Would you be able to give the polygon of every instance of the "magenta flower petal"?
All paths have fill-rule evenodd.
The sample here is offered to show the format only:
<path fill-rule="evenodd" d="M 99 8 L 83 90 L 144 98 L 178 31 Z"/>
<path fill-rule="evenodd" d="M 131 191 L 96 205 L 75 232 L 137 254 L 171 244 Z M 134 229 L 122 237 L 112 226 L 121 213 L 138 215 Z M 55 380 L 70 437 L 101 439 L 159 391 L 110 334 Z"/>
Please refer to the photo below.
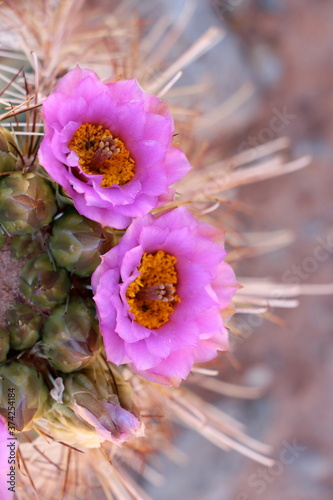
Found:
<path fill-rule="evenodd" d="M 151 369 L 159 363 L 160 359 L 160 355 L 154 355 L 149 351 L 148 347 L 148 343 L 144 340 L 139 340 L 138 342 L 132 343 L 126 343 L 125 347 L 126 351 L 128 357 L 135 366 L 138 371 L 147 370 Z"/>
<path fill-rule="evenodd" d="M 177 385 L 181 379 L 186 379 L 194 363 L 193 349 L 188 349 L 184 350 L 173 351 L 167 359 L 160 362 L 157 370 L 153 369 L 145 372 L 140 374 L 152 381 L 168 385 Z"/>
<path fill-rule="evenodd" d="M 155 218 L 151 215 L 134 220 L 117 246 L 104 255 L 101 263 L 92 276 L 93 293 L 108 359 L 113 362 L 130 362 L 137 371 L 148 379 L 169 384 L 177 384 L 188 375 L 194 362 L 206 361 L 215 357 L 218 350 L 228 350 L 228 337 L 220 312 L 227 307 L 238 286 L 232 268 L 222 260 L 227 252 L 213 240 L 219 235 L 217 230 L 198 221 L 184 208 L 179 208 Z M 118 279 L 108 280 L 110 271 Z M 157 264 L 143 264 L 146 260 Z M 166 295 L 158 295 L 161 288 Z M 153 259 L 167 259 L 161 262 Z"/>
<path fill-rule="evenodd" d="M 175 183 L 187 174 L 189 170 L 188 161 L 184 153 L 179 148 L 175 146 L 171 146 L 167 152 L 166 161 L 166 169 L 168 177 L 171 179 L 171 183 Z"/>
<path fill-rule="evenodd" d="M 95 73 L 76 67 L 59 82 L 54 92 L 44 101 L 43 112 L 45 127 L 45 136 L 41 144 L 39 156 L 41 163 L 52 178 L 64 188 L 73 199 L 75 207 L 81 214 L 104 225 L 122 229 L 128 226 L 134 217 L 142 217 L 172 196 L 170 186 L 182 178 L 189 171 L 190 166 L 183 152 L 172 144 L 174 129 L 173 121 L 166 104 L 159 99 L 144 92 L 135 80 L 124 80 L 105 84 L 100 81 Z M 104 146 L 103 139 L 108 145 Z"/>
<path fill-rule="evenodd" d="M 76 68 L 65 75 L 58 83 L 55 90 L 64 93 L 70 96 L 77 84 L 85 78 L 90 77 L 98 81 L 97 75 L 93 72 L 89 70 L 80 68 L 78 65 Z"/>
<path fill-rule="evenodd" d="M 234 287 L 234 275 L 232 270 L 230 266 L 224 262 L 220 262 L 218 269 L 218 273 L 224 274 L 224 281 L 223 285 L 220 281 L 213 282 L 213 288 L 218 298 L 220 304 L 221 304 L 222 308 L 226 308 L 229 304 L 231 299 L 235 292 Z"/>
<path fill-rule="evenodd" d="M 113 335 L 114 328 L 111 327 L 108 331 L 107 327 L 105 330 L 107 339 L 104 342 L 106 351 L 114 353 L 113 359 L 115 364 L 119 365 L 130 362 L 129 358 L 126 356 L 125 347 L 125 342 L 118 336 Z"/>

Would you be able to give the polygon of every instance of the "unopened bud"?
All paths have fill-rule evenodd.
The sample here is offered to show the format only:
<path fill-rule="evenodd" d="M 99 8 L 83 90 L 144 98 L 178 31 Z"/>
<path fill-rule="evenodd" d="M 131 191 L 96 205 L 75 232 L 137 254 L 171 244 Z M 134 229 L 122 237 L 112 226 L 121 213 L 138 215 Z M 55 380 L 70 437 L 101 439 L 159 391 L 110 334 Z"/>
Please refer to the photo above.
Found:
<path fill-rule="evenodd" d="M 144 428 L 139 419 L 135 414 L 122 407 L 117 392 L 113 392 L 112 389 L 114 382 L 111 371 L 105 372 L 96 370 L 86 370 L 76 374 L 72 374 L 66 377 L 64 398 L 67 404 L 75 413 L 79 418 L 93 427 L 98 435 L 108 441 L 115 443 L 119 445 L 136 437 L 142 436 Z M 101 396 L 100 384 L 106 388 L 105 397 Z"/>
<path fill-rule="evenodd" d="M 101 259 L 100 256 L 112 247 L 113 236 L 105 231 L 98 223 L 85 218 L 72 209 L 57 220 L 54 224 L 50 241 L 50 248 L 57 264 L 82 277 L 90 276 L 99 264 Z"/>
<path fill-rule="evenodd" d="M 0 180 L 0 222 L 10 234 L 21 234 L 32 233 L 51 222 L 53 216 L 56 212 L 56 206 L 52 190 L 48 183 L 41 178 L 32 173 L 14 172 Z"/>
<path fill-rule="evenodd" d="M 43 308 L 53 307 L 64 302 L 70 289 L 71 284 L 66 271 L 62 269 L 55 270 L 47 254 L 41 254 L 29 260 L 23 267 L 20 280 L 20 288 L 22 293 L 36 305 Z"/>
<path fill-rule="evenodd" d="M 95 317 L 95 312 L 83 303 L 84 302 L 69 302 L 68 307 L 61 306 L 53 310 L 51 314 L 44 324 L 42 341 L 44 354 L 48 357 L 50 363 L 54 368 L 63 372 L 68 373 L 82 368 L 86 366 L 93 360 L 100 343 L 100 337 L 98 329 L 98 322 Z"/>
<path fill-rule="evenodd" d="M 19 350 L 23 350 L 32 347 L 37 341 L 39 337 L 42 318 L 26 304 L 17 304 L 15 308 L 9 309 L 6 315 L 7 328 L 10 336 L 10 345 L 12 349 Z"/>

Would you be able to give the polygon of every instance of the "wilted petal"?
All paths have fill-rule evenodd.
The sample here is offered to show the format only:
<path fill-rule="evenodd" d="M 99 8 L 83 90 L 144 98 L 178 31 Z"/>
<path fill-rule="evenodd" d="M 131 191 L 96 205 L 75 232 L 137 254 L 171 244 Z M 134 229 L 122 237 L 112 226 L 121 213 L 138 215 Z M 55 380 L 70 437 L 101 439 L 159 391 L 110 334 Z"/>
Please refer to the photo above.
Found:
<path fill-rule="evenodd" d="M 68 376 L 65 381 L 65 385 L 66 389 L 64 397 L 77 417 L 90 426 L 96 431 L 97 435 L 106 440 L 114 443 L 120 445 L 124 442 L 143 435 L 144 427 L 138 418 L 137 411 L 132 396 L 132 392 L 129 385 L 114 368 L 109 367 L 108 371 L 101 367 L 96 366 L 90 371 L 82 372 L 76 375 Z M 114 389 L 111 384 L 106 382 L 110 369 L 113 373 Z M 118 394 L 112 394 L 112 388 Z"/>
<path fill-rule="evenodd" d="M 142 426 L 139 420 L 129 412 L 118 405 L 111 403 L 103 402 L 99 402 L 94 398 L 91 399 L 91 404 L 90 408 L 86 407 L 89 403 L 85 402 L 85 406 L 81 405 L 78 397 L 72 408 L 77 415 L 87 423 L 94 427 L 97 433 L 106 440 L 119 445 L 135 437 L 140 437 L 143 433 Z"/>

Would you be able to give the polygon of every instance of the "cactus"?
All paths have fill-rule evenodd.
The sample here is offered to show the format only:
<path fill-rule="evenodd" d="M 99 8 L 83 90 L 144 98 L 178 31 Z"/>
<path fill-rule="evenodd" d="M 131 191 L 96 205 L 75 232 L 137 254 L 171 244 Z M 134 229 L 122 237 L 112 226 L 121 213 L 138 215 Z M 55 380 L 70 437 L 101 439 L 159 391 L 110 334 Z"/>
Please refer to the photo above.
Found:
<path fill-rule="evenodd" d="M 100 224 L 85 218 L 74 210 L 70 210 L 55 222 L 50 240 L 50 248 L 58 266 L 62 267 L 82 277 L 90 276 L 100 262 L 100 255 L 109 250 L 112 246 L 113 238 L 111 234 L 104 231 Z"/>
<path fill-rule="evenodd" d="M 11 244 L 11 250 L 13 258 L 17 260 L 23 259 L 28 256 L 32 255 L 41 249 L 40 245 L 37 239 L 33 237 L 33 235 L 26 234 L 24 235 L 16 235 L 12 237 Z"/>
<path fill-rule="evenodd" d="M 9 389 L 15 396 L 15 420 L 14 424 L 17 431 L 23 431 L 31 429 L 34 420 L 42 415 L 46 408 L 46 404 L 48 396 L 48 390 L 41 376 L 34 367 L 18 362 L 11 362 L 13 363 L 0 366 L 0 414 L 7 418 L 8 410 L 8 402 L 7 404 Z"/>
<path fill-rule="evenodd" d="M 23 350 L 32 347 L 37 341 L 39 337 L 42 318 L 33 311 L 29 305 L 25 304 L 19 304 L 9 310 L 6 315 L 7 328 L 10 338 L 10 345 L 12 349 L 19 350 Z"/>
<path fill-rule="evenodd" d="M 50 223 L 57 210 L 52 190 L 49 184 L 44 180 L 33 173 L 14 172 L 0 180 L 0 222 L 10 234 L 23 234 L 32 233 Z"/>
<path fill-rule="evenodd" d="M 43 350 L 50 363 L 55 369 L 60 370 L 64 373 L 67 373 L 81 369 L 94 360 L 94 356 L 100 346 L 98 326 L 94 311 L 82 302 L 69 302 L 68 307 L 61 306 L 54 309 L 44 325 L 42 341 L 43 345 Z"/>
<path fill-rule="evenodd" d="M 35 304 L 40 307 L 45 308 L 53 307 L 64 302 L 70 289 L 71 284 L 67 272 L 63 269 L 54 269 L 52 263 L 46 254 L 42 254 L 29 260 L 23 267 L 20 282 L 20 288 L 22 293 Z"/>

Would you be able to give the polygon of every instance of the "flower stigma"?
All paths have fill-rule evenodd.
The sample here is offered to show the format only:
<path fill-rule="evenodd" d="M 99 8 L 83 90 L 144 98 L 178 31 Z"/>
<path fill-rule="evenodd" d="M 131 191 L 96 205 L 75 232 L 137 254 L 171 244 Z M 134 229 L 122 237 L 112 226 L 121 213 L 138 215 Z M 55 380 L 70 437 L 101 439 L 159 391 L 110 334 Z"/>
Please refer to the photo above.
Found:
<path fill-rule="evenodd" d="M 180 299 L 176 293 L 176 286 L 178 279 L 178 275 L 175 265 L 177 261 L 176 257 L 166 253 L 159 249 L 158 251 L 150 254 L 144 253 L 139 267 L 140 275 L 127 287 L 126 297 L 130 307 L 130 311 L 134 316 L 134 320 L 144 327 L 151 329 L 156 329 L 168 322 L 176 304 L 180 302 Z"/>
<path fill-rule="evenodd" d="M 123 185 L 129 182 L 135 174 L 135 163 L 129 152 L 119 137 L 114 137 L 110 130 L 101 125 L 97 125 L 88 123 L 83 123 L 74 134 L 69 144 L 69 148 L 73 150 L 79 157 L 79 162 L 80 166 L 85 173 L 93 175 L 103 175 L 103 179 L 101 183 L 101 187 L 109 187 L 113 185 Z"/>

